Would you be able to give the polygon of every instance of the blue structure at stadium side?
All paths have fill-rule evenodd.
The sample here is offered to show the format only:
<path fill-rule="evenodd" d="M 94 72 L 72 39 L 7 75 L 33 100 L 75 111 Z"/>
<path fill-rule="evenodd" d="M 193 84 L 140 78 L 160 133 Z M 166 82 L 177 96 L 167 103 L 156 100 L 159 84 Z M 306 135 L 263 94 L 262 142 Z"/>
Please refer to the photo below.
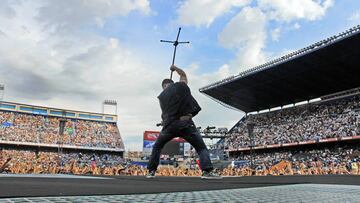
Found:
<path fill-rule="evenodd" d="M 346 31 L 316 43 L 292 53 L 264 64 L 225 79 L 202 88 L 199 91 L 209 96 L 220 103 L 233 108 L 244 111 L 246 113 L 264 110 L 313 99 L 338 92 L 360 87 L 360 62 L 359 58 L 360 54 L 360 24 Z"/>

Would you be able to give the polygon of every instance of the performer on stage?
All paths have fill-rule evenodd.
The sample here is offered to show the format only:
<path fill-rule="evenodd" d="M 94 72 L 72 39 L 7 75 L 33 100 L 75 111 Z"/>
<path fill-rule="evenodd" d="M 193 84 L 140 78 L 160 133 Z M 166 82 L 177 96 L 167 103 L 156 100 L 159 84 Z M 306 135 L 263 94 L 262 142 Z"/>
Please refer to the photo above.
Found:
<path fill-rule="evenodd" d="M 161 151 L 165 144 L 174 138 L 179 136 L 183 138 L 195 148 L 200 158 L 200 164 L 202 172 L 202 178 L 207 179 L 218 179 L 222 177 L 212 172 L 213 170 L 213 166 L 211 162 L 208 150 L 203 140 L 192 119 L 196 115 L 198 114 L 201 109 L 196 100 L 192 96 L 189 88 L 187 85 L 188 81 L 185 72 L 181 69 L 173 65 L 169 70 L 177 72 L 180 76 L 180 81 L 175 83 L 170 79 L 163 79 L 162 86 L 163 90 L 158 97 L 162 113 L 162 122 L 163 128 L 153 147 L 152 153 L 148 165 L 149 172 L 146 178 L 151 178 L 155 177 L 155 173 L 159 164 L 160 155 Z"/>

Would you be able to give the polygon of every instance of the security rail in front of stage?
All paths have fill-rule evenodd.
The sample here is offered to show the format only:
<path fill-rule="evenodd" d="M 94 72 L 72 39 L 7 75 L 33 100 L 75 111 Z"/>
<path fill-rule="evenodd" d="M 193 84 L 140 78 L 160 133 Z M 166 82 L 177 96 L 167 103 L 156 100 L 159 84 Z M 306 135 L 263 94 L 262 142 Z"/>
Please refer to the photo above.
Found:
<path fill-rule="evenodd" d="M 356 140 L 360 140 L 360 136 L 350 136 L 346 137 L 330 138 L 315 140 L 290 143 L 277 144 L 258 146 L 253 147 L 233 148 L 229 148 L 224 151 L 233 152 L 248 151 L 252 149 L 254 150 L 261 149 L 268 149 L 284 147 L 288 147 L 297 146 L 314 144 L 319 143 L 327 143 L 341 141 Z"/>

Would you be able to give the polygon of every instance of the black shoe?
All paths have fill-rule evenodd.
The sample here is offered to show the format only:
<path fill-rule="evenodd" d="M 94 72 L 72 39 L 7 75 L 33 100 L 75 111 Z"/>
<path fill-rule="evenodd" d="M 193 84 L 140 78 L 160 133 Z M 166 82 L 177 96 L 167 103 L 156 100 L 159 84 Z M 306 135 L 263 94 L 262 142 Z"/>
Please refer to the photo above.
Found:
<path fill-rule="evenodd" d="M 149 171 L 149 172 L 146 177 L 147 178 L 155 178 L 155 175 L 156 171 Z"/>
<path fill-rule="evenodd" d="M 211 171 L 212 172 L 203 171 L 201 178 L 204 179 L 221 179 L 224 178 L 219 175 Z"/>

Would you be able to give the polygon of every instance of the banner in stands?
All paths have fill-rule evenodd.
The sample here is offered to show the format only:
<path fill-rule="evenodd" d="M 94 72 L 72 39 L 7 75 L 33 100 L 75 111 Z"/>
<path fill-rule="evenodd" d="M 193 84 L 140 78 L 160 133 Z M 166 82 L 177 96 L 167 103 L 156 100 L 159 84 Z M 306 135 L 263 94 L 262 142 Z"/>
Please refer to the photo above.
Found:
<path fill-rule="evenodd" d="M 149 148 L 153 148 L 153 146 L 155 143 L 156 142 L 144 140 L 144 148 L 148 149 Z"/>
<path fill-rule="evenodd" d="M 143 143 L 143 153 L 147 155 L 150 155 L 154 144 L 155 144 L 155 141 L 144 140 Z"/>
<path fill-rule="evenodd" d="M 3 122 L 1 126 L 2 127 L 4 128 L 13 126 L 13 124 L 9 122 L 5 121 L 7 122 Z"/>
<path fill-rule="evenodd" d="M 167 143 L 164 147 L 161 153 L 164 155 L 175 156 L 175 155 L 179 155 L 183 156 L 184 154 L 184 146 L 185 140 L 181 138 L 174 138 L 174 139 Z M 160 133 L 159 131 L 145 131 L 143 137 L 143 151 L 144 155 L 148 156 L 152 153 L 151 152 L 156 140 Z"/>

